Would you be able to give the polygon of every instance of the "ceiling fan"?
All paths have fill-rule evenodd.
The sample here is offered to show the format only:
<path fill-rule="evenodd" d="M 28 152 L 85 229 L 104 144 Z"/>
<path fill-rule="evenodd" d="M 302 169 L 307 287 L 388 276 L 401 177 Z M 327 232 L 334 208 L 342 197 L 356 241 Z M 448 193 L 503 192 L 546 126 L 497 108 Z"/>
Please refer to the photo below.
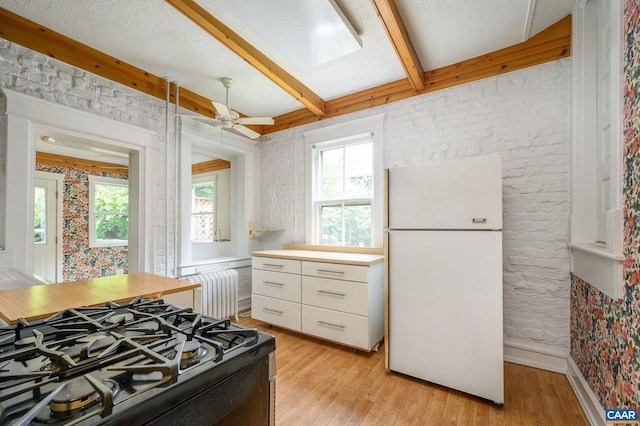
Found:
<path fill-rule="evenodd" d="M 207 135 L 215 132 L 219 129 L 232 129 L 252 139 L 258 138 L 260 134 L 244 125 L 274 125 L 274 120 L 270 117 L 240 117 L 239 113 L 233 110 L 228 107 L 229 89 L 232 85 L 233 81 L 231 78 L 225 77 L 220 79 L 226 90 L 226 103 L 222 104 L 214 101 L 212 103 L 216 111 L 216 115 L 215 119 L 207 117 L 202 117 L 190 115 L 184 115 L 178 114 L 179 116 L 212 121 L 218 121 L 219 123 L 206 132 Z"/>

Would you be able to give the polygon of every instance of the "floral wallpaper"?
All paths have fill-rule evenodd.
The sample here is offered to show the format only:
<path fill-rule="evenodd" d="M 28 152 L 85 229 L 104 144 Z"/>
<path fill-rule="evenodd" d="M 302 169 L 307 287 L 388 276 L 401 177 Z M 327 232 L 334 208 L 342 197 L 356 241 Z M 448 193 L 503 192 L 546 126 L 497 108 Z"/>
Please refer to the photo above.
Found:
<path fill-rule="evenodd" d="M 624 64 L 624 105 L 623 116 L 624 150 L 624 227 L 625 260 L 624 264 L 625 294 L 621 300 L 613 300 L 576 276 L 572 277 L 571 290 L 571 356 L 604 408 L 638 408 L 640 404 L 640 289 L 640 227 L 636 223 L 640 218 L 640 97 L 640 3 L 636 0 L 625 0 L 624 23 L 625 27 Z"/>
<path fill-rule="evenodd" d="M 126 179 L 126 175 L 106 173 L 80 169 L 36 163 L 36 170 L 54 173 L 64 174 L 63 217 L 63 281 L 73 281 L 103 276 L 115 275 L 117 269 L 122 269 L 124 274 L 128 272 L 128 256 L 127 247 L 89 247 L 89 175 L 94 175 Z"/>

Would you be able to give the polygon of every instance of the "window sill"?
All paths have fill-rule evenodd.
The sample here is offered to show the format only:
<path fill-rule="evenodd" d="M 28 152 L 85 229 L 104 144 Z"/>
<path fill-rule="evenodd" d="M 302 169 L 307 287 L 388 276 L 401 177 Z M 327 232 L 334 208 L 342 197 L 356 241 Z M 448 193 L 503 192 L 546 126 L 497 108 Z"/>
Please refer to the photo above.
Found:
<path fill-rule="evenodd" d="M 570 243 L 569 247 L 571 251 L 571 272 L 575 275 L 614 299 L 622 299 L 624 286 L 623 271 L 623 266 L 624 256 L 620 254 L 607 252 L 605 247 L 591 243 Z"/>

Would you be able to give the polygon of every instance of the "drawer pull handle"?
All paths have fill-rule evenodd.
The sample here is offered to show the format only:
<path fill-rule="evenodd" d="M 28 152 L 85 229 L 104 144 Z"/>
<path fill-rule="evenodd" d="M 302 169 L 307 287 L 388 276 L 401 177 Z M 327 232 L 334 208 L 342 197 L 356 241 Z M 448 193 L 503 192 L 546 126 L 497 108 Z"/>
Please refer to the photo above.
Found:
<path fill-rule="evenodd" d="M 322 325 L 334 327 L 344 329 L 346 328 L 346 326 L 337 324 L 335 324 L 319 320 L 319 321 L 316 322 L 320 325 Z"/>
<path fill-rule="evenodd" d="M 321 273 L 325 273 L 338 274 L 343 275 L 346 273 L 343 271 L 339 271 L 323 269 L 317 269 L 317 272 Z"/>
<path fill-rule="evenodd" d="M 281 287 L 285 285 L 282 283 L 267 281 L 263 281 L 262 280 L 263 284 L 270 285 L 280 286 Z"/>
<path fill-rule="evenodd" d="M 317 290 L 317 293 L 331 295 L 345 297 L 346 295 L 347 294 L 335 292 L 323 290 Z"/>
<path fill-rule="evenodd" d="M 279 314 L 283 314 L 285 312 L 278 310 L 273 309 L 265 307 L 264 306 L 263 311 Z"/>
<path fill-rule="evenodd" d="M 264 263 L 263 266 L 267 267 L 271 267 L 282 268 L 285 266 L 281 264 Z"/>

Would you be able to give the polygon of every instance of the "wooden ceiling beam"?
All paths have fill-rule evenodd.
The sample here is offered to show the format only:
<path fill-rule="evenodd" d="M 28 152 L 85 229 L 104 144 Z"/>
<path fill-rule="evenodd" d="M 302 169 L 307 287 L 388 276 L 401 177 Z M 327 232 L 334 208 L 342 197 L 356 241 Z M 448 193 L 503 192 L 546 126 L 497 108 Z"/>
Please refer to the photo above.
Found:
<path fill-rule="evenodd" d="M 0 36 L 4 39 L 110 80 L 163 100 L 166 100 L 166 81 L 162 78 L 154 75 L 101 52 L 4 9 L 0 7 Z M 180 94 L 180 106 L 209 117 L 215 118 L 215 111 L 209 99 L 181 87 Z M 170 97 L 171 102 L 175 102 L 175 95 L 172 90 Z"/>
<path fill-rule="evenodd" d="M 323 103 L 325 113 L 324 118 L 334 117 L 348 113 L 397 101 L 421 94 L 438 90 L 570 56 L 571 36 L 571 15 L 526 41 L 503 49 L 458 63 L 423 73 L 424 89 L 417 93 L 407 78 L 344 96 Z M 0 7 L 0 37 L 4 39 L 144 93 L 164 100 L 166 95 L 166 81 L 161 78 L 98 51 L 10 12 Z M 323 118 L 305 108 L 276 117 L 274 126 L 250 126 L 262 134 L 271 133 L 320 120 Z M 209 99 L 182 88 L 180 92 L 180 106 L 203 115 L 215 118 L 215 111 Z M 171 101 L 174 102 L 174 93 L 170 93 Z"/>
<path fill-rule="evenodd" d="M 425 88 L 423 78 L 424 71 L 412 42 L 407 31 L 396 4 L 394 0 L 372 0 L 378 15 L 405 71 L 411 85 L 416 92 L 420 92 Z"/>
<path fill-rule="evenodd" d="M 386 104 L 415 96 L 498 75 L 570 56 L 571 40 L 571 15 L 567 17 L 526 41 L 494 52 L 424 73 L 425 88 L 417 94 L 406 79 L 390 83 L 327 101 L 327 114 L 325 118 L 330 118 L 356 111 Z M 273 126 L 263 128 L 264 135 L 321 120 L 303 109 L 275 117 Z"/>
<path fill-rule="evenodd" d="M 179 11 L 226 47 L 235 53 L 300 102 L 316 116 L 323 117 L 326 113 L 325 101 L 266 56 L 259 51 L 246 41 L 192 0 L 164 0 Z"/>
<path fill-rule="evenodd" d="M 36 153 L 36 163 L 45 165 L 65 167 L 79 169 L 89 170 L 114 174 L 128 175 L 128 167 L 123 165 L 113 163 L 103 162 L 49 153 L 38 151 Z"/>
<path fill-rule="evenodd" d="M 226 169 L 230 169 L 230 162 L 226 160 L 220 159 L 214 159 L 209 161 L 193 164 L 192 165 L 192 175 L 194 175 Z"/>

